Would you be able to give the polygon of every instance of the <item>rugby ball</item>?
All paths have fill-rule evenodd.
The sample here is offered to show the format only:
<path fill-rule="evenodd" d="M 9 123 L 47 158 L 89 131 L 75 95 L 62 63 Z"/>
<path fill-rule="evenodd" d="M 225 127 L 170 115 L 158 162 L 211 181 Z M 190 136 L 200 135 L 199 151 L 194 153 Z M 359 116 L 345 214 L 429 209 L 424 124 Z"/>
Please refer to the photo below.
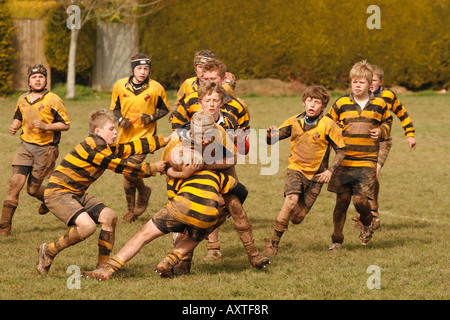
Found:
<path fill-rule="evenodd" d="M 169 156 L 169 164 L 176 170 L 181 171 L 183 164 L 199 164 L 203 163 L 203 159 L 201 154 L 198 151 L 185 146 L 175 146 Z"/>

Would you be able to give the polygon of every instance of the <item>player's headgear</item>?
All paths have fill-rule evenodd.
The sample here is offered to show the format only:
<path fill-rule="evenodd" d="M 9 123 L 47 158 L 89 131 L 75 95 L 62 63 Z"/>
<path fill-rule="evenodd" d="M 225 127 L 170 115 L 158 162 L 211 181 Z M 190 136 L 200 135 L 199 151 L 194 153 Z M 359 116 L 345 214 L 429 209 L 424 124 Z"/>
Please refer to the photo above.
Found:
<path fill-rule="evenodd" d="M 236 79 L 235 75 L 229 72 L 226 72 L 225 77 L 225 83 L 226 83 L 234 90 L 236 87 Z"/>
<path fill-rule="evenodd" d="M 149 56 L 145 54 L 141 53 L 139 53 L 131 57 L 131 68 L 134 73 L 134 68 L 141 65 L 147 65 L 151 70 L 151 60 Z"/>
<path fill-rule="evenodd" d="M 215 127 L 215 122 L 213 117 L 208 111 L 202 110 L 198 110 L 193 116 L 191 120 L 191 131 L 194 130 L 194 132 L 201 132 L 203 133 L 209 129 L 214 129 Z"/>
<path fill-rule="evenodd" d="M 40 64 L 35 64 L 31 66 L 30 65 L 27 72 L 28 76 L 28 80 L 29 79 L 31 75 L 36 74 L 43 74 L 46 79 L 47 77 L 47 70 L 44 65 Z"/>
<path fill-rule="evenodd" d="M 208 60 L 213 59 L 217 59 L 216 55 L 211 51 L 209 50 L 199 50 L 201 51 L 197 51 L 194 56 L 194 68 L 199 64 L 205 64 Z"/>

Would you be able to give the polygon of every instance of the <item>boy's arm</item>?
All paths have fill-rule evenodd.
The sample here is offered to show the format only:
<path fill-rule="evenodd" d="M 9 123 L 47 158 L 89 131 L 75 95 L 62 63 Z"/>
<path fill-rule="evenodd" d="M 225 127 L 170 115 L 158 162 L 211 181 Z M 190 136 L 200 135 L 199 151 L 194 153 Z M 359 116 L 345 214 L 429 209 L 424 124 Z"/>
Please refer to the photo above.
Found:
<path fill-rule="evenodd" d="M 161 118 L 167 114 L 169 113 L 169 109 L 162 97 L 158 95 L 158 98 L 155 113 L 150 115 L 148 114 L 143 113 L 141 116 L 141 120 L 144 125 L 147 125 Z"/>
<path fill-rule="evenodd" d="M 11 125 L 9 129 L 9 131 L 11 135 L 15 135 L 16 131 L 20 129 L 22 125 L 22 121 L 18 119 L 14 119 L 12 124 Z"/>
<path fill-rule="evenodd" d="M 165 137 L 162 135 L 157 135 L 153 136 L 147 136 L 137 139 L 135 139 L 129 142 L 115 145 L 110 145 L 111 149 L 116 156 L 123 159 L 128 157 L 132 155 L 141 154 L 145 154 L 153 152 L 165 146 L 170 140 L 172 135 Z"/>
<path fill-rule="evenodd" d="M 291 136 L 292 125 L 296 120 L 299 115 L 296 115 L 291 117 L 285 121 L 277 128 L 277 127 L 272 125 L 266 129 L 267 135 L 266 139 L 267 143 L 268 144 L 272 145 L 279 141 L 287 138 Z"/>
<path fill-rule="evenodd" d="M 39 119 L 36 119 L 32 121 L 35 128 L 38 128 L 42 130 L 51 131 L 66 131 L 70 129 L 70 124 L 67 124 L 63 122 L 47 123 L 46 123 Z"/>

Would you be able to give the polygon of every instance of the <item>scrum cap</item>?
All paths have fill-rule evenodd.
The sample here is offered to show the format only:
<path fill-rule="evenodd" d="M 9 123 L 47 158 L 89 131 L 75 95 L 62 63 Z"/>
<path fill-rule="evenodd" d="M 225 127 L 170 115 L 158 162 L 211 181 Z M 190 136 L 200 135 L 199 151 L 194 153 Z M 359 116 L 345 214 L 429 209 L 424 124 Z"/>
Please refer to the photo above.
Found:
<path fill-rule="evenodd" d="M 150 67 L 151 69 L 151 60 L 149 56 L 145 54 L 141 53 L 139 53 L 131 57 L 131 68 L 134 72 L 134 68 L 141 65 L 145 65 Z"/>
<path fill-rule="evenodd" d="M 28 76 L 28 80 L 29 79 L 31 75 L 36 74 L 43 74 L 46 79 L 47 77 L 47 70 L 44 65 L 40 64 L 35 64 L 31 66 L 30 65 L 27 72 Z"/>

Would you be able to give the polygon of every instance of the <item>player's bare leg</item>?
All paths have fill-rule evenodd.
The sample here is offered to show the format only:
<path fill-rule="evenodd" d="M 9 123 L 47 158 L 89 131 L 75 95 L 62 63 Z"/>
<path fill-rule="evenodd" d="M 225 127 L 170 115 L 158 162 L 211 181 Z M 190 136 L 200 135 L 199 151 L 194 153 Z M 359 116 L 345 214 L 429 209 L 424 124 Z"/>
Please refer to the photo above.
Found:
<path fill-rule="evenodd" d="M 353 202 L 356 210 L 360 215 L 359 230 L 360 228 L 360 243 L 365 246 L 371 240 L 373 232 L 373 226 L 372 221 L 373 217 L 371 211 L 371 207 L 368 198 L 364 196 L 360 195 L 353 195 Z"/>
<path fill-rule="evenodd" d="M 51 266 L 53 260 L 59 252 L 86 239 L 96 231 L 96 224 L 90 217 L 87 212 L 83 212 L 75 219 L 75 226 L 71 227 L 66 233 L 55 242 L 48 244 L 44 243 L 39 246 L 38 250 L 38 258 L 36 265 L 39 274 L 46 276 Z"/>
<path fill-rule="evenodd" d="M 334 231 L 332 235 L 332 242 L 329 247 L 329 250 L 336 250 L 341 247 L 344 240 L 343 230 L 347 214 L 347 210 L 350 204 L 351 200 L 351 194 L 343 193 L 338 193 L 336 199 L 336 203 L 333 214 L 333 219 Z"/>
<path fill-rule="evenodd" d="M 285 231 L 287 231 L 289 222 L 296 208 L 299 210 L 298 206 L 298 202 L 299 194 L 290 194 L 286 195 L 284 204 L 275 221 L 274 222 L 273 227 L 274 231 L 273 232 L 272 239 L 270 240 L 266 238 L 265 243 L 264 253 L 271 256 L 276 256 L 278 249 L 280 240 Z"/>

